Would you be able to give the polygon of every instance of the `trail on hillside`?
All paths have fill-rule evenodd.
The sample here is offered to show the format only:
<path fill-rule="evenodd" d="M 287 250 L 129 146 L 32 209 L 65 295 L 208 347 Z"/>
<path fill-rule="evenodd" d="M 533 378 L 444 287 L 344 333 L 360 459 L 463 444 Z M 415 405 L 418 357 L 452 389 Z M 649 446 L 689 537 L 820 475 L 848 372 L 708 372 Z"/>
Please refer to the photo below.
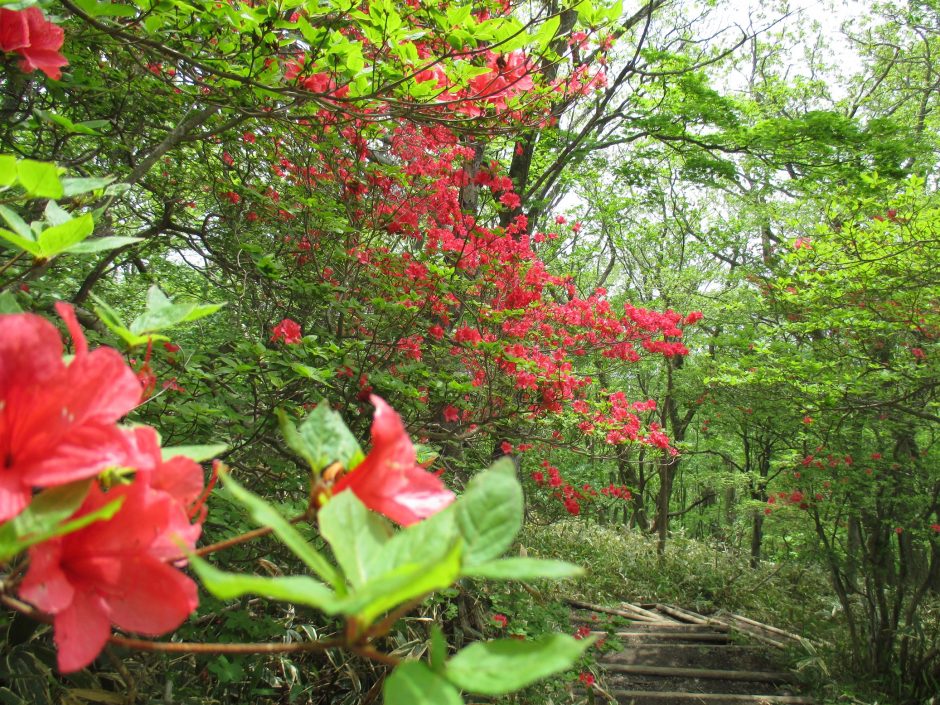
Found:
<path fill-rule="evenodd" d="M 797 635 L 732 614 L 706 616 L 671 605 L 620 603 L 610 608 L 569 599 L 574 626 L 602 638 L 614 637 L 623 648 L 605 652 L 597 659 L 601 677 L 592 687 L 596 702 L 607 700 L 624 705 L 757 705 L 761 704 L 812 705 L 813 699 L 801 694 L 796 674 L 780 666 L 781 650 L 801 640 Z"/>

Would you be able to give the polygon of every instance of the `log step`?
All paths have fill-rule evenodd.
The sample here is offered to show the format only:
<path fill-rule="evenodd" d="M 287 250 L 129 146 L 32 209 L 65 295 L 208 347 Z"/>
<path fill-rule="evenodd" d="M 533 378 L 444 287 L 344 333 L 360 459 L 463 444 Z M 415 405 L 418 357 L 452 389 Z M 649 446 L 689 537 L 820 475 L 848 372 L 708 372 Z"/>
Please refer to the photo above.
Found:
<path fill-rule="evenodd" d="M 725 668 L 730 664 L 741 670 L 767 670 L 768 663 L 765 650 L 758 647 L 723 644 L 694 644 L 672 643 L 665 645 L 650 645 L 636 643 L 621 651 L 605 653 L 598 656 L 598 664 L 603 667 L 610 663 L 644 664 L 657 666 L 699 668 Z"/>
<path fill-rule="evenodd" d="M 683 678 L 730 681 L 741 681 L 771 683 L 792 683 L 795 679 L 791 674 L 782 672 L 706 669 L 655 666 L 634 664 L 610 663 L 605 663 L 605 670 L 622 674 L 654 676 L 666 678 Z"/>
<path fill-rule="evenodd" d="M 699 703 L 710 705 L 814 705 L 814 700 L 803 696 L 783 695 L 724 694 L 714 693 L 697 693 L 670 691 L 646 691 L 624 690 L 615 689 L 609 692 L 622 705 L 694 705 Z"/>
<path fill-rule="evenodd" d="M 642 639 L 642 643 L 650 645 L 665 641 L 681 641 L 726 644 L 731 641 L 727 634 L 714 632 L 696 633 L 669 631 L 617 631 L 614 635 L 618 638 L 635 642 Z M 607 636 L 609 632 L 596 630 L 592 630 L 590 634 L 601 637 Z"/>

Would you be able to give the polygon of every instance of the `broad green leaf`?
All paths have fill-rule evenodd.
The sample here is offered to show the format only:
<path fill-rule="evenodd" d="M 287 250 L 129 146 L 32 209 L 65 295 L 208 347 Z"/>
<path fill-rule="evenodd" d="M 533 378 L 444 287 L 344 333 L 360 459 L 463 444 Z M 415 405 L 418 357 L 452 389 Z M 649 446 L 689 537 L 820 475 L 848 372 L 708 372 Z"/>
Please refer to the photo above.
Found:
<path fill-rule="evenodd" d="M 0 155 L 0 187 L 5 187 L 13 185 L 16 181 L 17 175 L 17 161 L 15 157 L 11 155 Z"/>
<path fill-rule="evenodd" d="M 567 635 L 553 634 L 530 640 L 501 639 L 487 642 L 477 642 L 464 648 L 448 661 L 445 667 L 445 673 L 448 679 L 462 689 L 477 694 L 494 696 L 501 695 L 518 690 L 552 674 L 571 668 L 593 642 L 592 638 L 579 640 Z"/>
<path fill-rule="evenodd" d="M 168 340 L 167 336 L 155 335 L 155 334 L 143 336 L 134 334 L 125 326 L 118 313 L 104 301 L 93 294 L 91 296 L 96 304 L 94 308 L 100 319 L 109 329 L 123 340 L 128 347 L 133 347 L 146 344 L 150 340 Z"/>
<path fill-rule="evenodd" d="M 498 557 L 508 549 L 522 525 L 523 515 L 523 501 L 521 487 L 515 475 L 515 469 L 511 460 L 504 458 L 498 461 L 488 470 L 474 478 L 456 504 L 458 526 L 465 541 L 465 565 L 470 566 L 486 562 Z"/>
<path fill-rule="evenodd" d="M 384 565 L 382 558 L 384 548 L 390 537 L 391 529 L 387 521 L 367 509 L 351 490 L 335 495 L 318 513 L 319 532 L 330 545 L 336 559 L 353 588 L 358 588 L 383 571 Z"/>
<path fill-rule="evenodd" d="M 349 430 L 339 414 L 330 408 L 328 403 L 324 401 L 315 408 L 296 430 L 296 434 L 285 433 L 288 445 L 306 459 L 314 473 L 318 473 L 334 462 L 339 462 L 346 468 L 351 470 L 362 461 L 364 455 L 358 442 Z"/>
<path fill-rule="evenodd" d="M 279 429 L 288 447 L 293 450 L 306 460 L 312 470 L 315 466 L 315 461 L 306 444 L 300 436 L 296 427 L 283 409 L 274 409 L 279 423 Z"/>
<path fill-rule="evenodd" d="M 272 599 L 313 607 L 329 614 L 335 614 L 336 596 L 326 585 L 312 578 L 305 576 L 270 577 L 233 573 L 220 570 L 201 558 L 191 555 L 188 560 L 192 569 L 196 573 L 207 590 L 219 599 L 230 600 L 248 594 L 253 594 Z"/>
<path fill-rule="evenodd" d="M 143 238 L 120 236 L 106 236 L 98 238 L 88 239 L 71 247 L 68 251 L 73 254 L 88 254 L 115 249 L 139 242 L 143 241 Z"/>
<path fill-rule="evenodd" d="M 437 673 L 442 673 L 445 665 L 447 654 L 447 645 L 443 631 L 440 626 L 436 624 L 432 624 L 430 628 L 430 633 L 429 654 L 431 669 Z"/>
<path fill-rule="evenodd" d="M 35 234 L 28 224 L 14 211 L 5 206 L 0 206 L 0 215 L 13 230 L 21 237 L 30 240 L 35 240 Z"/>
<path fill-rule="evenodd" d="M 555 15 L 542 23 L 537 34 L 533 38 L 533 42 L 540 48 L 544 48 L 548 46 L 550 42 L 554 39 L 560 24 L 560 15 Z"/>
<path fill-rule="evenodd" d="M 66 197 L 71 197 L 98 190 L 103 189 L 108 186 L 114 181 L 114 177 L 102 177 L 100 178 L 65 178 L 61 179 L 64 195 Z"/>
<path fill-rule="evenodd" d="M 30 505 L 14 518 L 0 527 L 0 562 L 8 560 L 21 551 L 40 542 L 75 531 L 96 521 L 110 519 L 122 505 L 124 498 L 119 498 L 92 512 L 69 522 L 65 522 L 82 504 L 91 486 L 91 480 L 83 480 L 44 490 L 34 497 Z"/>
<path fill-rule="evenodd" d="M 33 498 L 29 506 L 20 514 L 11 521 L 18 534 L 22 536 L 31 533 L 42 531 L 58 523 L 72 515 L 79 507 L 87 495 L 91 487 L 91 480 L 83 480 L 45 489 Z"/>
<path fill-rule="evenodd" d="M 71 214 L 63 209 L 53 200 L 48 201 L 44 210 L 45 219 L 50 226 L 59 225 L 69 222 L 72 218 Z"/>
<path fill-rule="evenodd" d="M 54 164 L 26 159 L 22 159 L 17 162 L 17 175 L 19 183 L 26 191 L 28 195 L 39 198 L 45 198 L 58 199 L 63 197 L 63 188 L 60 180 L 58 167 Z"/>
<path fill-rule="evenodd" d="M 94 222 L 91 214 L 85 214 L 61 224 L 52 226 L 42 231 L 37 238 L 45 258 L 51 258 L 68 250 L 89 236 L 94 228 Z"/>
<path fill-rule="evenodd" d="M 456 523 L 456 514 L 452 506 L 432 516 L 397 532 L 385 546 L 380 562 L 383 570 L 390 570 L 405 563 L 420 563 L 426 561 L 429 556 L 443 555 L 449 551 L 459 536 Z"/>
<path fill-rule="evenodd" d="M 361 623 L 367 625 L 386 612 L 404 603 L 450 586 L 459 577 L 460 567 L 461 546 L 458 541 L 445 555 L 429 555 L 425 562 L 404 564 L 389 572 L 371 580 L 343 599 L 337 608 L 342 614 L 355 615 Z"/>
<path fill-rule="evenodd" d="M 498 580 L 510 580 L 561 579 L 577 577 L 584 573 L 583 569 L 576 565 L 564 561 L 535 559 L 535 558 L 516 557 L 496 560 L 478 564 L 463 569 L 463 575 L 470 577 Z"/>
<path fill-rule="evenodd" d="M 422 661 L 405 661 L 396 667 L 383 686 L 383 698 L 385 705 L 463 705 L 463 701 L 457 689 L 446 680 L 429 669 Z"/>
<path fill-rule="evenodd" d="M 138 335 L 168 328 L 183 323 L 193 321 L 211 314 L 219 310 L 224 304 L 175 304 L 156 286 L 152 286 L 148 291 L 146 310 L 131 323 L 129 327 L 131 333 Z"/>
<path fill-rule="evenodd" d="M 32 240 L 24 238 L 6 229 L 0 228 L 0 237 L 37 258 L 42 258 L 42 249 L 39 244 Z"/>
<path fill-rule="evenodd" d="M 0 292 L 0 314 L 15 314 L 22 313 L 22 310 L 18 303 L 14 294 L 9 291 Z"/>
<path fill-rule="evenodd" d="M 45 121 L 63 127 L 66 131 L 71 133 L 100 136 L 98 132 L 86 124 L 81 123 L 77 124 L 68 118 L 58 114 L 38 109 L 32 110 L 36 116 Z"/>
<path fill-rule="evenodd" d="M 340 594 L 344 594 L 346 590 L 342 575 L 313 547 L 303 537 L 275 508 L 234 481 L 230 475 L 225 475 L 225 488 L 236 500 L 246 508 L 254 521 L 261 526 L 270 527 L 278 538 L 315 573 L 326 581 Z"/>
<path fill-rule="evenodd" d="M 229 449 L 227 444 L 206 444 L 204 445 L 190 445 L 170 447 L 163 447 L 161 450 L 163 460 L 165 461 L 178 456 L 182 456 L 201 463 L 217 457 Z"/>

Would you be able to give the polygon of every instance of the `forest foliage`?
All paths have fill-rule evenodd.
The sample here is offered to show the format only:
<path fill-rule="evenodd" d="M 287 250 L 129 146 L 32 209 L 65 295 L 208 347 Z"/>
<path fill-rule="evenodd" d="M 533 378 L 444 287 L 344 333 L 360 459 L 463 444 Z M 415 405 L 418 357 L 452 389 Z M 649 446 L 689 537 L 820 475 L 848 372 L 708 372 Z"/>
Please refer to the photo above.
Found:
<path fill-rule="evenodd" d="M 940 207 L 936 190 L 939 10 L 927 0 L 862 8 L 846 17 L 835 56 L 829 35 L 798 12 L 676 0 L 613 2 L 203 0 L 17 0 L 0 4 L 0 459 L 0 596 L 7 609 L 0 700 L 11 703 L 84 702 L 117 693 L 172 702 L 461 703 L 465 693 L 540 703 L 538 688 L 567 691 L 591 657 L 592 640 L 574 637 L 552 595 L 669 597 L 707 608 L 739 608 L 805 625 L 821 695 L 922 702 L 940 685 L 940 475 L 937 470 Z M 193 678 L 172 676 L 184 662 Z"/>

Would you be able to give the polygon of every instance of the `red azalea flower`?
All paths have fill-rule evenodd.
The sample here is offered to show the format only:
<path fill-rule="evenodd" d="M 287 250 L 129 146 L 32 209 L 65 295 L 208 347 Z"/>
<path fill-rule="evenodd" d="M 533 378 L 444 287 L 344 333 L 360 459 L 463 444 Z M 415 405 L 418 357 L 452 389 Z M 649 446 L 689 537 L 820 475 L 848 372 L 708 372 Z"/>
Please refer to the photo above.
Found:
<path fill-rule="evenodd" d="M 176 629 L 198 605 L 197 588 L 193 581 L 164 561 L 166 548 L 175 538 L 193 547 L 186 534 L 191 527 L 180 507 L 169 494 L 149 488 L 141 476 L 133 483 L 104 492 L 95 484 L 76 517 L 92 512 L 118 498 L 124 498 L 124 504 L 111 520 L 96 522 L 74 533 L 42 543 L 30 549 L 29 569 L 19 590 L 20 596 L 53 617 L 54 639 L 58 649 L 58 665 L 61 672 L 77 671 L 91 663 L 107 642 L 112 624 L 124 630 L 157 636 Z"/>
<path fill-rule="evenodd" d="M 60 302 L 56 308 L 65 320 L 74 341 L 75 357 L 67 367 L 62 359 L 63 345 L 57 329 L 47 320 L 32 314 L 0 315 L 0 440 L 0 521 L 5 521 L 17 515 L 29 503 L 33 487 L 49 487 L 95 476 L 106 467 L 125 465 L 128 444 L 116 422 L 139 403 L 142 385 L 117 351 L 105 347 L 90 352 L 71 306 Z"/>
<path fill-rule="evenodd" d="M 51 78 L 57 80 L 61 78 L 60 68 L 69 63 L 59 51 L 64 41 L 64 31 L 53 23 L 47 21 L 38 7 L 33 6 L 21 11 L 0 9 L 0 49 L 6 52 L 14 51 L 22 56 L 21 69 L 27 73 L 39 69 Z"/>
<path fill-rule="evenodd" d="M 494 623 L 498 624 L 500 628 L 505 628 L 508 622 L 506 615 L 500 614 L 494 614 L 491 618 Z"/>
<path fill-rule="evenodd" d="M 445 422 L 457 422 L 459 419 L 459 412 L 457 408 L 452 405 L 448 405 L 444 408 L 443 415 Z"/>
<path fill-rule="evenodd" d="M 298 344 L 302 342 L 301 326 L 298 323 L 288 318 L 285 318 L 273 328 L 271 342 L 276 342 L 281 339 L 286 344 Z"/>
<path fill-rule="evenodd" d="M 157 432 L 151 427 L 141 426 L 130 429 L 129 434 L 134 451 L 127 464 L 136 469 L 146 485 L 153 489 L 166 493 L 175 500 L 185 515 L 190 518 L 197 517 L 197 523 L 180 531 L 183 538 L 190 544 L 194 545 L 201 532 L 201 523 L 206 513 L 204 505 L 207 493 L 202 467 L 194 461 L 184 456 L 175 456 L 164 462 Z M 175 543 L 170 543 L 161 555 L 165 557 L 178 556 L 180 552 Z"/>
<path fill-rule="evenodd" d="M 29 46 L 29 26 L 27 20 L 27 15 L 25 11 L 17 11 L 0 8 L 0 50 L 7 53 Z"/>
<path fill-rule="evenodd" d="M 579 681 L 585 685 L 589 687 L 593 685 L 595 681 L 595 679 L 593 675 L 587 672 L 583 672 L 579 674 Z"/>
<path fill-rule="evenodd" d="M 404 526 L 411 525 L 442 510 L 454 501 L 455 495 L 443 485 L 440 479 L 417 464 L 415 449 L 398 414 L 380 397 L 371 394 L 370 400 L 376 408 L 371 431 L 373 446 L 366 458 L 352 471 L 336 482 L 333 490 L 334 494 L 350 489 L 369 508 Z"/>

